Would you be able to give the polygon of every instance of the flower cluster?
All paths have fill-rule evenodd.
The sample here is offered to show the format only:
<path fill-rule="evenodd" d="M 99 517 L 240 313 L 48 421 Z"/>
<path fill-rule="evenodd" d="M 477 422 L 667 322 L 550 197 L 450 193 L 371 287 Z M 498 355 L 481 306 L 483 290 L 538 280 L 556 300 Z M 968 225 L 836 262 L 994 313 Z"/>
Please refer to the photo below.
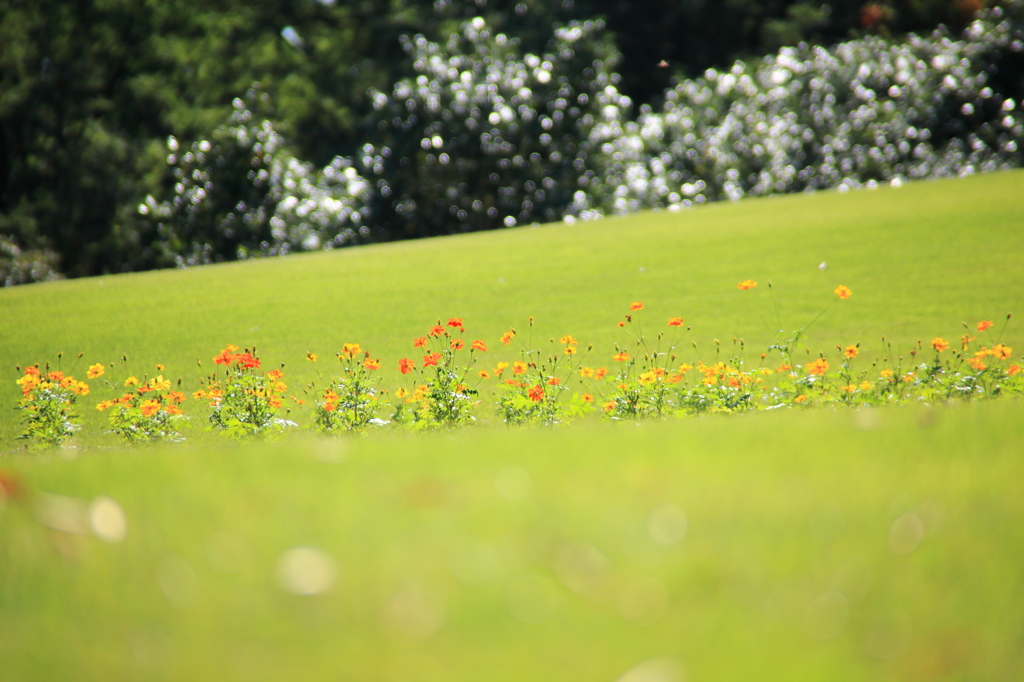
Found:
<path fill-rule="evenodd" d="M 120 397 L 101 401 L 95 408 L 100 411 L 110 411 L 109 419 L 113 432 L 129 443 L 182 440 L 176 424 L 184 418 L 180 405 L 188 398 L 181 390 L 172 390 L 172 381 L 159 374 L 154 377 L 140 380 L 134 376 L 128 376 L 122 384 L 112 384 L 111 388 L 127 388 Z M 101 364 L 91 366 L 89 374 L 90 378 L 103 376 L 105 369 Z M 157 371 L 162 372 L 164 367 L 158 364 Z"/>
<path fill-rule="evenodd" d="M 939 336 L 900 352 L 884 337 L 879 355 L 868 361 L 862 343 L 839 344 L 833 352 L 812 354 L 802 341 L 809 328 L 836 303 L 853 297 L 850 287 L 838 285 L 817 316 L 798 330 L 780 336 L 760 354 L 748 354 L 745 341 L 735 337 L 729 345 L 714 339 L 710 354 L 692 340 L 685 359 L 679 344 L 690 330 L 681 316 L 670 317 L 652 334 L 642 301 L 632 302 L 616 326 L 627 336 L 604 356 L 568 333 L 550 337 L 543 349 L 535 342 L 533 317 L 522 336 L 512 327 L 496 337 L 493 352 L 486 339 L 469 337 L 462 317 L 439 320 L 411 343 L 414 354 L 398 359 L 397 372 L 412 383 L 390 393 L 380 388 L 383 362 L 356 343 L 346 343 L 337 354 L 342 372 L 320 388 L 311 382 L 306 393 L 312 395 L 312 428 L 320 433 L 353 432 L 372 426 L 396 425 L 416 430 L 457 427 L 473 422 L 480 405 L 488 402 L 507 425 L 557 425 L 596 411 L 611 420 L 644 420 L 664 417 L 817 406 L 877 406 L 917 401 L 936 403 L 1024 394 L 1024 369 L 1002 337 L 1006 324 L 997 332 L 995 322 L 986 319 L 968 327 L 956 343 Z M 213 359 L 219 370 L 203 381 L 192 397 L 209 405 L 212 426 L 230 436 L 255 436 L 297 425 L 280 417 L 287 388 L 282 369 L 264 371 L 256 350 L 229 345 Z M 131 376 L 117 387 L 122 396 L 99 402 L 97 410 L 111 410 L 112 431 L 130 443 L 174 439 L 186 394 L 174 389 L 158 364 L 155 378 Z M 27 437 L 49 446 L 60 444 L 75 431 L 75 399 L 89 393 L 88 385 L 62 372 L 32 365 L 18 381 Z M 752 298 L 758 282 L 746 279 L 736 287 Z M 103 364 L 91 365 L 86 376 L 94 380 L 105 373 Z M 318 355 L 308 351 L 305 358 L 317 367 Z M 308 402 L 292 396 L 298 410 Z M 377 416 L 390 410 L 390 420 Z M 490 361 L 494 354 L 513 353 Z"/>
<path fill-rule="evenodd" d="M 42 371 L 37 364 L 25 368 L 23 376 L 16 381 L 23 394 L 17 408 L 23 411 L 24 432 L 19 436 L 50 447 L 59 445 L 72 436 L 78 425 L 78 418 L 74 408 L 79 396 L 89 395 L 89 385 L 58 369 L 51 370 L 48 364 Z"/>
<path fill-rule="evenodd" d="M 282 396 L 287 390 L 283 372 L 279 369 L 264 372 L 255 347 L 238 352 L 239 348 L 229 344 L 213 360 L 216 365 L 223 366 L 223 374 L 214 373 L 193 396 L 197 400 L 206 399 L 213 410 L 210 416 L 211 424 L 229 435 L 239 437 L 260 435 L 272 431 L 278 431 L 295 424 L 277 416 L 283 405 Z"/>

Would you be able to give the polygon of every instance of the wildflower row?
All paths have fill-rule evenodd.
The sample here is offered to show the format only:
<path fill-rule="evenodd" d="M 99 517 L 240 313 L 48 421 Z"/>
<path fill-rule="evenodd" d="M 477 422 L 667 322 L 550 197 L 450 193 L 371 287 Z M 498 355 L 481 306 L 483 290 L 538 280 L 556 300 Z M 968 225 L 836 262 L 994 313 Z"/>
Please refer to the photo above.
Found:
<path fill-rule="evenodd" d="M 165 367 L 157 364 L 155 377 L 129 375 L 110 381 L 104 364 L 88 366 L 87 379 L 103 381 L 112 397 L 97 401 L 95 409 L 109 414 L 110 431 L 129 443 L 181 440 L 179 426 L 188 417 L 181 405 L 192 399 L 194 417 L 204 412 L 210 428 L 233 437 L 261 436 L 296 427 L 292 412 L 309 416 L 308 428 L 321 433 L 353 432 L 388 426 L 421 430 L 463 426 L 489 411 L 508 425 L 561 424 L 593 412 L 616 421 L 786 408 L 805 409 L 814 406 L 877 406 L 911 401 L 942 402 L 1024 394 L 1024 372 L 1013 356 L 993 321 L 979 321 L 955 341 L 937 337 L 900 355 L 883 337 L 883 356 L 866 363 L 861 357 L 860 344 L 839 345 L 831 352 L 814 355 L 800 342 L 809 327 L 835 304 L 853 295 L 849 288 L 840 284 L 821 313 L 801 329 L 778 337 L 763 353 L 748 354 L 744 341 L 735 338 L 728 347 L 715 340 L 710 356 L 703 355 L 681 316 L 654 323 L 644 318 L 644 303 L 634 302 L 617 324 L 624 337 L 610 352 L 595 352 L 593 345 L 582 346 L 571 333 L 536 343 L 532 317 L 524 335 L 512 327 L 491 342 L 468 334 L 462 317 L 440 320 L 411 341 L 409 355 L 392 361 L 403 379 L 401 386 L 381 389 L 383 360 L 355 343 L 346 343 L 336 355 L 339 365 L 327 370 L 313 351 L 305 354 L 317 377 L 295 394 L 285 381 L 284 366 L 266 370 L 255 349 L 227 345 L 213 360 L 215 370 L 190 391 L 164 377 Z M 57 446 L 72 436 L 79 424 L 78 401 L 91 393 L 90 385 L 55 367 L 27 366 L 17 383 L 22 392 L 23 437 L 45 446 Z M 758 283 L 747 279 L 736 288 L 749 293 Z M 121 356 L 123 374 L 127 374 L 127 357 Z"/>

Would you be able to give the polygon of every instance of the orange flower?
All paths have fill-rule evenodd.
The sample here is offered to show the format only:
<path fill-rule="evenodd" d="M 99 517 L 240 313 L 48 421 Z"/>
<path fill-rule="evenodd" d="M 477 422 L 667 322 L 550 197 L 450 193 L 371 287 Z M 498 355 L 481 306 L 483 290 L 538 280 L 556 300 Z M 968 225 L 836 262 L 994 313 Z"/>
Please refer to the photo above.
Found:
<path fill-rule="evenodd" d="M 268 378 L 274 381 L 278 381 L 284 377 L 284 373 L 282 371 L 274 369 L 267 373 Z"/>
<path fill-rule="evenodd" d="M 844 357 L 847 359 L 852 359 L 857 357 L 859 350 L 856 346 L 850 345 L 852 346 L 847 346 L 843 353 Z"/>
<path fill-rule="evenodd" d="M 380 368 L 381 366 L 379 359 L 367 358 L 363 364 L 364 368 L 371 371 L 374 371 Z"/>
<path fill-rule="evenodd" d="M 27 376 L 36 376 L 36 377 L 40 376 L 40 372 L 38 366 L 29 366 L 24 369 L 24 375 Z"/>
<path fill-rule="evenodd" d="M 910 383 L 914 380 L 915 376 L 915 373 L 911 372 L 910 372 L 901 379 L 905 383 Z"/>
<path fill-rule="evenodd" d="M 595 370 L 595 374 L 594 376 L 595 380 L 602 380 L 606 376 L 608 372 L 606 368 L 602 367 Z"/>
<path fill-rule="evenodd" d="M 1010 376 L 1014 376 L 1022 371 L 1022 367 L 1016 364 L 1012 364 L 1008 367 L 1007 372 Z"/>
<path fill-rule="evenodd" d="M 630 310 L 633 311 L 638 311 L 644 309 L 644 305 L 640 302 L 632 302 L 630 305 Z"/>
<path fill-rule="evenodd" d="M 792 366 L 786 363 L 782 363 L 775 371 L 780 373 L 783 372 L 788 371 L 792 369 Z"/>
<path fill-rule="evenodd" d="M 594 372 L 593 368 L 587 367 L 582 367 L 579 371 L 580 375 L 585 378 L 594 378 Z"/>
<path fill-rule="evenodd" d="M 589 404 L 594 402 L 594 398 L 592 394 L 587 393 L 583 393 L 581 397 L 584 402 Z"/>
<path fill-rule="evenodd" d="M 862 381 L 860 385 L 859 386 L 860 390 L 865 391 L 869 390 L 873 387 L 871 383 L 868 381 Z"/>
<path fill-rule="evenodd" d="M 805 395 L 798 395 L 794 400 L 795 403 L 803 403 L 807 401 L 807 396 Z"/>
<path fill-rule="evenodd" d="M 428 332 L 428 336 L 434 337 L 438 337 L 445 333 L 444 328 L 439 324 L 438 324 L 431 327 L 430 331 Z"/>
<path fill-rule="evenodd" d="M 65 377 L 64 372 L 57 370 L 55 370 L 48 373 L 48 377 L 51 381 L 58 382 L 62 381 Z"/>
<path fill-rule="evenodd" d="M 489 372 L 486 370 L 481 370 L 478 372 L 478 376 L 483 379 L 489 378 L 490 376 Z"/>
<path fill-rule="evenodd" d="M 564 349 L 564 354 L 569 355 L 575 354 L 577 353 L 577 349 L 575 347 L 571 346 L 566 346 Z"/>
<path fill-rule="evenodd" d="M 950 347 L 948 343 L 941 337 L 937 337 L 931 341 L 931 347 L 938 352 L 942 352 L 946 350 Z"/>
<path fill-rule="evenodd" d="M 540 402 L 544 397 L 544 392 L 543 387 L 538 384 L 528 389 L 528 397 L 535 402 Z"/>
<path fill-rule="evenodd" d="M 834 290 L 834 294 L 839 298 L 842 299 L 847 299 L 852 295 L 852 291 L 844 285 L 840 285 Z"/>
<path fill-rule="evenodd" d="M 423 356 L 423 367 L 436 366 L 441 357 L 441 353 L 436 352 Z"/>
<path fill-rule="evenodd" d="M 427 346 L 428 342 L 426 337 L 417 337 L 414 341 L 414 348 L 419 348 Z"/>
<path fill-rule="evenodd" d="M 603 409 L 605 413 L 610 412 L 615 408 L 615 404 L 613 401 L 609 401 L 604 404 Z"/>
<path fill-rule="evenodd" d="M 509 367 L 509 362 L 498 362 L 493 370 L 495 375 L 500 376 L 503 372 L 503 371 Z"/>
<path fill-rule="evenodd" d="M 807 369 L 810 374 L 818 376 L 824 375 L 829 368 L 828 362 L 823 358 L 818 358 L 807 365 Z"/>
<path fill-rule="evenodd" d="M 524 374 L 527 368 L 527 364 L 522 361 L 513 361 L 513 374 L 518 375 Z"/>
<path fill-rule="evenodd" d="M 968 364 L 975 370 L 979 372 L 983 371 L 988 367 L 983 361 L 978 358 L 968 358 Z"/>
<path fill-rule="evenodd" d="M 462 318 L 456 317 L 450 317 L 447 323 L 447 326 L 460 329 L 463 328 L 463 322 Z"/>
<path fill-rule="evenodd" d="M 147 417 L 151 416 L 160 410 L 160 403 L 156 400 L 151 399 L 143 402 L 140 407 L 140 410 L 143 416 Z"/>
<path fill-rule="evenodd" d="M 627 351 L 621 351 L 613 356 L 613 360 L 619 362 L 624 362 L 628 361 L 632 358 Z"/>
<path fill-rule="evenodd" d="M 158 364 L 160 363 L 156 364 L 156 370 L 160 372 L 164 371 L 165 367 L 163 364 Z"/>
<path fill-rule="evenodd" d="M 334 391 L 330 389 L 326 389 L 323 397 L 325 402 L 337 402 L 340 396 Z"/>
<path fill-rule="evenodd" d="M 403 358 L 399 360 L 398 368 L 400 372 L 404 375 L 415 369 L 415 364 L 411 359 L 407 358 Z"/>
<path fill-rule="evenodd" d="M 994 325 L 994 321 L 982 321 L 977 324 L 977 329 L 979 332 L 983 332 L 988 329 Z"/>
<path fill-rule="evenodd" d="M 464 343 L 462 339 L 454 339 L 451 343 L 451 349 L 458 351 L 464 349 Z"/>
<path fill-rule="evenodd" d="M 1012 355 L 1012 348 L 1008 347 L 1003 344 L 999 343 L 994 346 L 991 352 L 992 355 L 999 359 L 1009 359 Z"/>
<path fill-rule="evenodd" d="M 522 383 L 519 381 L 515 379 L 508 379 L 503 382 L 507 385 L 515 387 L 521 387 Z"/>
<path fill-rule="evenodd" d="M 98 378 L 104 374 L 105 370 L 104 366 L 98 363 L 89 367 L 87 374 L 87 378 L 92 379 Z"/>
<path fill-rule="evenodd" d="M 857 388 L 853 383 L 842 388 L 845 391 L 852 394 L 853 393 L 857 390 Z"/>
<path fill-rule="evenodd" d="M 625 322 L 623 321 L 619 321 L 616 326 L 620 328 L 625 326 Z"/>
<path fill-rule="evenodd" d="M 683 318 L 679 317 L 674 317 L 669 319 L 668 326 L 673 327 L 679 327 L 683 326 L 684 322 Z"/>
<path fill-rule="evenodd" d="M 577 340 L 571 335 L 564 335 L 560 338 L 560 342 L 564 345 L 570 345 L 574 346 L 578 344 Z"/>
<path fill-rule="evenodd" d="M 170 402 L 179 403 L 184 402 L 187 398 L 185 394 L 179 391 L 173 391 L 167 394 L 167 398 Z"/>
<path fill-rule="evenodd" d="M 513 328 L 509 330 L 502 335 L 501 340 L 504 345 L 509 345 L 512 339 L 516 334 Z"/>
<path fill-rule="evenodd" d="M 478 350 L 485 353 L 488 349 L 485 341 L 477 339 L 479 340 L 473 340 L 472 347 L 473 350 Z"/>
<path fill-rule="evenodd" d="M 184 413 L 179 407 L 172 405 L 167 405 L 164 409 L 167 414 L 172 415 L 180 415 Z"/>
<path fill-rule="evenodd" d="M 336 410 L 337 406 L 337 404 L 333 402 L 328 402 L 323 405 L 323 409 L 328 412 L 332 412 Z"/>
<path fill-rule="evenodd" d="M 747 291 L 757 286 L 757 282 L 750 279 L 748 279 L 741 282 L 736 287 L 741 290 Z"/>
<path fill-rule="evenodd" d="M 560 380 L 556 377 L 552 377 L 548 379 L 546 383 L 549 385 L 556 386 L 560 385 Z"/>

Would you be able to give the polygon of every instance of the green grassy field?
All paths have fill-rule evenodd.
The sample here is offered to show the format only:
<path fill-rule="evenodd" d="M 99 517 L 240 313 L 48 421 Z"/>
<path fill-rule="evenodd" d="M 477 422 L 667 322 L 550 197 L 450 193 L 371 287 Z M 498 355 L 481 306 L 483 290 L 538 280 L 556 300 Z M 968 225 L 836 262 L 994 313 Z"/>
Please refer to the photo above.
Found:
<path fill-rule="evenodd" d="M 774 319 L 765 281 L 773 280 L 783 327 L 796 330 L 816 315 L 839 283 L 854 291 L 811 329 L 811 349 L 861 342 L 865 361 L 880 353 L 883 333 L 902 349 L 939 335 L 955 340 L 968 324 L 1018 311 L 1024 294 L 1024 172 L 855 192 L 782 197 L 572 225 L 519 229 L 222 266 L 55 283 L 0 291 L 0 364 L 9 384 L 0 397 L 0 466 L 29 492 L 0 502 L 0 666 L 5 680 L 74 679 L 618 680 L 658 682 L 723 679 L 848 680 L 1010 680 L 1024 676 L 1023 502 L 1024 405 L 1011 401 L 953 407 L 771 413 L 636 425 L 584 420 L 569 428 L 508 430 L 494 423 L 453 433 L 384 435 L 327 441 L 300 434 L 271 445 L 219 445 L 190 400 L 192 446 L 126 450 L 102 434 L 103 415 L 89 410 L 75 448 L 49 454 L 19 450 L 14 366 L 85 352 L 80 368 L 127 354 L 140 376 L 159 362 L 193 385 L 223 344 L 258 345 L 267 364 L 283 362 L 293 387 L 312 378 L 306 350 L 330 357 L 343 342 L 358 342 L 384 358 L 386 384 L 397 383 L 396 361 L 437 317 L 463 316 L 469 336 L 487 339 L 497 360 L 500 333 L 534 315 L 539 335 L 571 334 L 610 352 L 629 301 L 643 300 L 653 320 L 681 314 L 701 347 L 740 335 L 755 349 L 772 336 L 757 314 Z M 1024 336 L 1012 320 L 1002 341 L 1024 348 Z M 763 283 L 748 297 L 734 287 L 747 277 Z M 105 397 L 96 381 L 86 406 Z M 118 508 L 128 524 L 120 539 Z"/>

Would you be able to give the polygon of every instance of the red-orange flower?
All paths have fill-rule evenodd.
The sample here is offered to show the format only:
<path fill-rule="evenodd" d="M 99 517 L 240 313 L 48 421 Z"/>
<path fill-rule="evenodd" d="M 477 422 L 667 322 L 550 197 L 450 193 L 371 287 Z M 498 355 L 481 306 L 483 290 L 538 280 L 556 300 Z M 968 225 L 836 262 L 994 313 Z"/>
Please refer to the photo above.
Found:
<path fill-rule="evenodd" d="M 439 324 L 432 326 L 427 335 L 434 337 L 438 337 L 445 333 L 443 327 Z"/>
<path fill-rule="evenodd" d="M 544 391 L 541 385 L 536 385 L 528 389 L 528 397 L 532 400 L 536 402 L 540 402 L 544 397 Z"/>
<path fill-rule="evenodd" d="M 560 385 L 560 380 L 556 377 L 552 377 L 548 379 L 546 383 L 549 385 L 555 386 Z"/>
<path fill-rule="evenodd" d="M 160 403 L 156 400 L 146 400 L 141 404 L 140 409 L 143 416 L 149 417 L 156 413 L 160 408 Z"/>
<path fill-rule="evenodd" d="M 426 367 L 432 366 L 436 366 L 441 357 L 441 353 L 436 352 L 423 356 L 423 366 Z"/>
<path fill-rule="evenodd" d="M 590 404 L 588 403 L 593 403 L 594 399 L 593 395 L 588 393 L 584 393 L 581 397 L 584 402 Z"/>
<path fill-rule="evenodd" d="M 478 350 L 485 353 L 488 349 L 485 341 L 477 339 L 473 341 L 472 346 L 471 346 L 473 350 Z"/>
<path fill-rule="evenodd" d="M 447 323 L 447 326 L 455 328 L 463 328 L 463 322 L 462 318 L 456 317 L 450 317 Z"/>
<path fill-rule="evenodd" d="M 364 368 L 371 371 L 374 371 L 380 368 L 381 366 L 379 359 L 367 358 L 363 364 Z"/>
<path fill-rule="evenodd" d="M 515 375 L 519 375 L 524 374 L 527 368 L 527 364 L 522 361 L 513 361 L 513 371 Z"/>
<path fill-rule="evenodd" d="M 850 345 L 852 346 L 847 346 L 843 353 L 843 356 L 848 359 L 852 359 L 857 357 L 859 350 L 856 346 Z"/>
<path fill-rule="evenodd" d="M 641 310 L 645 307 L 644 306 L 642 302 L 632 302 L 630 306 L 630 310 L 633 311 L 637 311 Z"/>
<path fill-rule="evenodd" d="M 502 335 L 501 340 L 504 345 L 509 345 L 512 339 L 516 334 L 515 330 L 510 329 L 510 330 L 506 332 Z"/>
<path fill-rule="evenodd" d="M 988 329 L 994 325 L 994 321 L 982 321 L 977 324 L 977 331 L 982 332 Z"/>
<path fill-rule="evenodd" d="M 451 348 L 456 351 L 464 349 L 464 343 L 462 339 L 459 339 L 454 339 L 451 343 Z"/>
<path fill-rule="evenodd" d="M 407 358 L 403 358 L 399 360 L 398 368 L 400 372 L 404 375 L 415 369 L 415 364 L 411 359 Z"/>
<path fill-rule="evenodd" d="M 839 285 L 834 291 L 834 293 L 838 298 L 843 299 L 847 299 L 852 295 L 852 291 L 844 285 Z"/>
<path fill-rule="evenodd" d="M 602 380 L 606 376 L 608 372 L 606 368 L 602 367 L 595 370 L 595 374 L 594 376 L 595 380 Z"/>
<path fill-rule="evenodd" d="M 414 348 L 427 347 L 428 342 L 426 337 L 417 337 L 414 341 Z"/>
<path fill-rule="evenodd" d="M 628 361 L 632 358 L 627 351 L 621 351 L 613 356 L 613 360 L 619 362 L 624 362 Z"/>
<path fill-rule="evenodd" d="M 946 342 L 942 337 L 937 337 L 931 341 L 931 347 L 938 352 L 942 352 L 946 350 L 950 347 L 948 342 Z"/>
<path fill-rule="evenodd" d="M 674 317 L 669 319 L 668 326 L 673 327 L 679 327 L 683 326 L 684 322 L 683 318 L 679 317 Z"/>

